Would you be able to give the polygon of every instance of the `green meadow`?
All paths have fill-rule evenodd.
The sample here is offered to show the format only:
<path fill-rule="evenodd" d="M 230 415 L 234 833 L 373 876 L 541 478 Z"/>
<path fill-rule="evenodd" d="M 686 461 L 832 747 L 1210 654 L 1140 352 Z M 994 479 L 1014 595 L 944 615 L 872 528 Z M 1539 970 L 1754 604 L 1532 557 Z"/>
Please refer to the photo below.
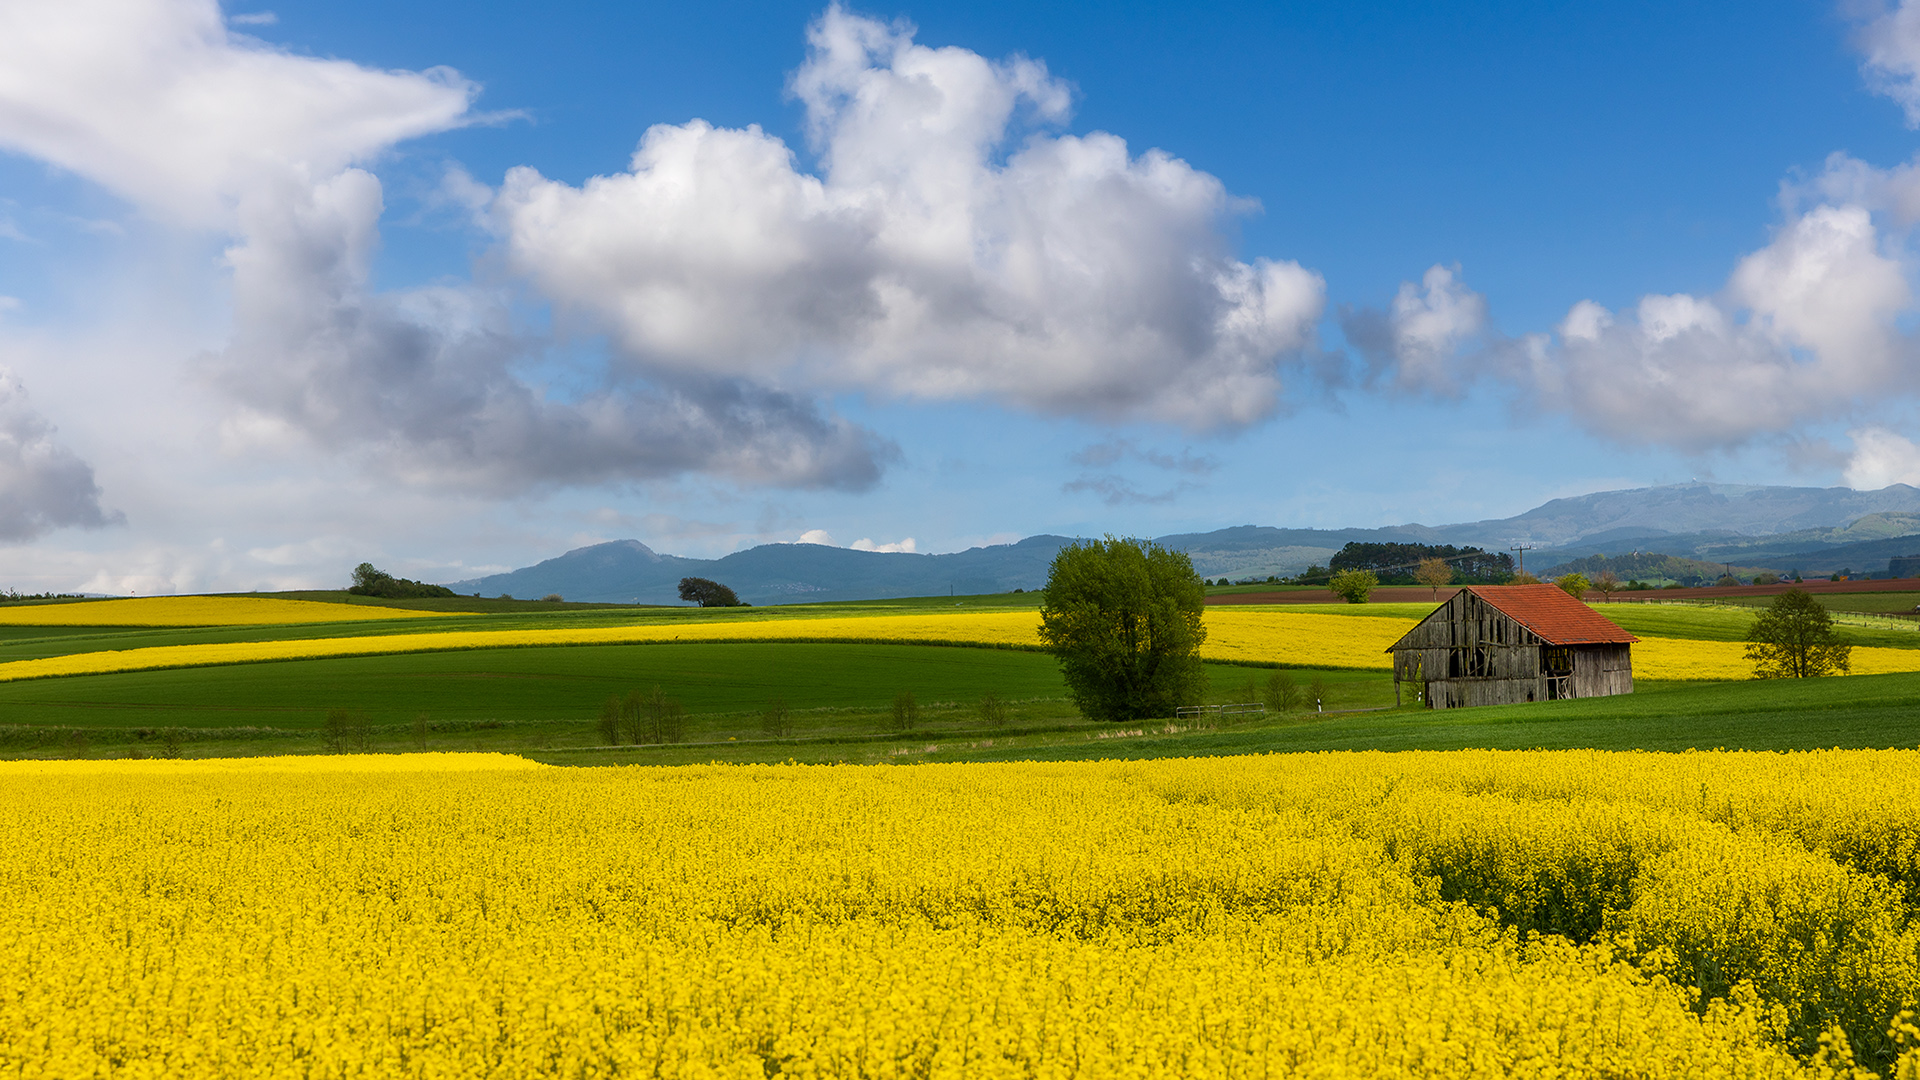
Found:
<path fill-rule="evenodd" d="M 947 646 L 781 642 L 545 646 L 282 661 L 0 682 L 0 757 L 210 756 L 353 751 L 502 750 L 557 764 L 658 764 L 711 761 L 885 762 L 1171 756 L 1343 750 L 1572 747 L 1659 750 L 1724 747 L 1763 750 L 1920 745 L 1920 674 L 1838 678 L 1801 683 L 1640 683 L 1633 696 L 1436 713 L 1395 704 L 1391 677 L 1381 672 L 1288 670 L 1302 694 L 1317 680 L 1323 709 L 1110 727 L 1086 722 L 1071 705 L 1053 659 L 1035 651 Z M 469 599 L 404 602 L 409 606 L 445 605 L 446 618 L 216 628 L 0 627 L 0 662 L 106 649 L 467 629 L 604 626 L 757 618 L 795 619 L 953 610 L 1034 610 L 1039 598 L 1031 593 L 716 610 Z M 1599 609 L 1635 633 L 1719 641 L 1740 640 L 1755 612 L 1727 605 L 1615 603 Z M 685 711 L 677 742 L 643 746 L 611 744 L 598 720 L 608 699 L 657 689 Z M 1210 664 L 1208 704 L 1257 701 L 1270 671 Z M 1881 624 L 1844 627 L 1858 644 L 1920 648 L 1920 634 L 1895 620 L 1862 615 Z M 1291 605 L 1287 610 L 1369 617 L 1421 618 L 1433 604 Z M 791 713 L 785 729 L 770 728 L 764 715 L 779 700 Z M 329 730 L 328 716 L 352 718 L 350 738 Z M 904 693 L 915 702 L 911 718 L 897 715 L 893 703 Z M 286 594 L 286 598 L 340 601 L 344 593 Z M 997 713 L 981 709 L 989 695 L 1005 706 Z"/>

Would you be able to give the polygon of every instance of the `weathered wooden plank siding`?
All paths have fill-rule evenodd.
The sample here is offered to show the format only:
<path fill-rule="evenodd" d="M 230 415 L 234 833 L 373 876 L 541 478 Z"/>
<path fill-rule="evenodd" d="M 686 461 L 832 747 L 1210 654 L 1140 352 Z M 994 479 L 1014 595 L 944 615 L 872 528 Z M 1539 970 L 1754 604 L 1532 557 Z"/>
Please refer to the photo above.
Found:
<path fill-rule="evenodd" d="M 1573 647 L 1576 659 L 1572 680 L 1572 697 L 1578 698 L 1615 695 L 1632 692 L 1632 680 L 1630 646 L 1625 644 L 1599 644 Z"/>

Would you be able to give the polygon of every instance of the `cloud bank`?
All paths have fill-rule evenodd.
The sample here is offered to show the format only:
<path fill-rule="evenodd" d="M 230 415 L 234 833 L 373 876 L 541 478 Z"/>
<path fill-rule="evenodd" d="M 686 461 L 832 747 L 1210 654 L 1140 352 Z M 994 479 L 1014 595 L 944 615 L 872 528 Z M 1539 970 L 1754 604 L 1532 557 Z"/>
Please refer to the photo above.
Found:
<path fill-rule="evenodd" d="M 230 444 L 243 452 L 292 439 L 351 456 L 404 483 L 496 495 L 699 473 L 750 485 L 860 489 L 871 485 L 897 452 L 887 439 L 823 412 L 810 398 L 714 372 L 676 372 L 647 383 L 615 378 L 570 398 L 549 394 L 517 373 L 545 344 L 514 333 L 505 298 L 469 285 L 383 293 L 368 288 L 383 203 L 380 181 L 358 166 L 403 140 L 469 123 L 476 86 L 449 69 L 382 73 L 348 62 L 295 56 L 226 29 L 216 4 L 202 0 L 78 0 L 73 4 L 12 6 L 0 13 L 0 144 L 84 175 L 166 224 L 238 235 L 227 255 L 233 290 L 233 340 L 201 370 L 239 408 L 227 425 Z"/>
<path fill-rule="evenodd" d="M 825 416 L 809 400 L 742 381 L 689 374 L 671 384 L 642 387 L 610 385 L 570 401 L 553 400 L 517 376 L 513 368 L 533 347 L 512 330 L 505 299 L 468 286 L 375 294 L 366 288 L 382 202 L 379 181 L 368 173 L 352 168 L 316 186 L 251 203 L 243 216 L 246 241 L 227 253 L 233 272 L 236 329 L 232 345 L 208 365 L 212 378 L 250 411 L 240 430 L 293 433 L 338 451 L 359 454 L 403 482 L 509 495 L 551 484 L 595 484 L 699 472 L 753 485 L 858 489 L 870 486 L 897 451 L 892 444 L 842 419 Z"/>
<path fill-rule="evenodd" d="M 834 6 L 810 28 L 808 58 L 791 80 L 823 165 L 818 176 L 800 170 L 791 148 L 757 128 L 719 129 L 699 121 L 650 128 L 625 173 L 570 186 L 523 167 L 509 173 L 492 209 L 512 266 L 562 309 L 612 332 L 636 371 L 718 375 L 809 391 L 858 390 L 923 400 L 990 400 L 1045 413 L 1171 421 L 1196 429 L 1249 424 L 1273 412 L 1280 389 L 1277 365 L 1310 343 L 1325 300 L 1321 277 L 1293 262 L 1239 261 L 1227 255 L 1222 226 L 1240 208 L 1217 179 L 1157 150 L 1133 157 L 1117 136 L 1044 134 L 1066 116 L 1070 91 L 1036 60 L 994 62 L 966 50 L 916 45 L 910 28 L 857 17 Z"/>
<path fill-rule="evenodd" d="M 265 12 L 224 20 L 212 0 L 81 0 L 0 11 L 0 145 L 86 176 L 169 228 L 231 235 L 232 339 L 196 369 L 232 406 L 223 431 L 230 451 L 313 446 L 413 486 L 497 495 L 697 474 L 755 487 L 867 489 L 899 454 L 889 439 L 827 411 L 824 396 L 844 392 L 926 400 L 988 400 L 1044 413 L 1174 422 L 1196 430 L 1246 425 L 1273 413 L 1286 360 L 1311 344 L 1325 298 L 1320 277 L 1292 262 L 1231 258 L 1224 227 L 1245 209 L 1215 178 L 1157 150 L 1134 156 L 1117 136 L 1051 134 L 1069 113 L 1070 89 L 1036 61 L 916 45 L 912 30 L 830 9 L 809 28 L 807 57 L 791 80 L 819 160 L 818 176 L 761 129 L 721 130 L 697 120 L 648 130 L 628 172 L 572 187 L 519 167 L 496 193 L 467 181 L 460 197 L 485 217 L 517 282 L 379 291 L 370 286 L 385 198 L 369 164 L 398 143 L 474 122 L 477 85 L 452 70 L 390 71 L 290 54 L 231 28 L 271 23 Z M 586 333 L 609 336 L 611 357 L 516 328 L 508 291 L 524 282 Z"/>

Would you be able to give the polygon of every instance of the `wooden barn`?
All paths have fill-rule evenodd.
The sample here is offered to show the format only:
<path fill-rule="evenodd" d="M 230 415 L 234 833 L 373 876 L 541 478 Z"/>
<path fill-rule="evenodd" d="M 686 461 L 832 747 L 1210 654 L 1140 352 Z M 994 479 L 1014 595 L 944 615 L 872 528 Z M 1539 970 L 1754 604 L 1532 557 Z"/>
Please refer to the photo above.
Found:
<path fill-rule="evenodd" d="M 1397 701 L 1404 683 L 1425 688 L 1424 699 L 1430 708 L 1447 708 L 1614 695 L 1632 692 L 1631 644 L 1639 639 L 1553 584 L 1465 587 L 1392 646 Z"/>

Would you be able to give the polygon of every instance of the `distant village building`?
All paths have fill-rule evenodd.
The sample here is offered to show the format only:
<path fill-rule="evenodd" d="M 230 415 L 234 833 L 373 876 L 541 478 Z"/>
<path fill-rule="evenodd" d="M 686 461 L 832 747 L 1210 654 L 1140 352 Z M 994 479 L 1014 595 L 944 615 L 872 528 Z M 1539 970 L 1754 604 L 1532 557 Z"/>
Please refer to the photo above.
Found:
<path fill-rule="evenodd" d="M 1639 639 L 1553 584 L 1466 587 L 1392 645 L 1397 702 L 1404 683 L 1423 690 L 1428 707 L 1444 708 L 1605 696 L 1632 692 L 1631 644 Z"/>

